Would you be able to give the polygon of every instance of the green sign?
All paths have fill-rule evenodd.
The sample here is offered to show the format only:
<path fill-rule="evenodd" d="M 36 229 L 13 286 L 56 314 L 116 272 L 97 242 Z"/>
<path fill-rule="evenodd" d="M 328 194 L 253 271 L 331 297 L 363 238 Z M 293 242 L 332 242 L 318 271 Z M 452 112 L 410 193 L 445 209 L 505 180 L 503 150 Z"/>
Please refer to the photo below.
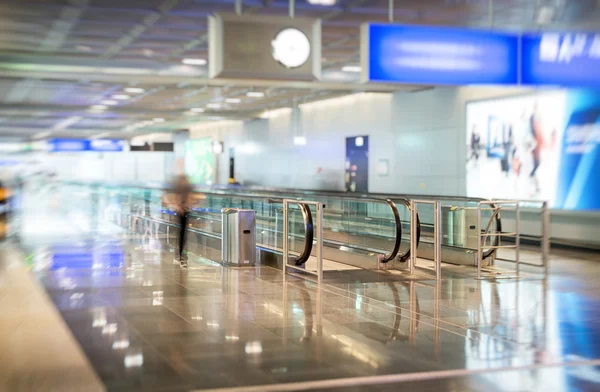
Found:
<path fill-rule="evenodd" d="M 212 143 L 212 138 L 203 138 L 199 139 L 189 140 L 185 142 L 185 173 L 193 184 L 212 185 L 214 182 L 214 157 Z"/>

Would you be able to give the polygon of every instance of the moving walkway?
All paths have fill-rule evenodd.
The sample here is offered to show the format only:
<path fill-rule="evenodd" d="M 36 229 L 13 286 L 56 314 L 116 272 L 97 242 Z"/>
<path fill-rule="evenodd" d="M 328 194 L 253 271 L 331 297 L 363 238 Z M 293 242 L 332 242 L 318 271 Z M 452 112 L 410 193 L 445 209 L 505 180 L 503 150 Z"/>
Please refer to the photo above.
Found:
<path fill-rule="evenodd" d="M 207 258 L 220 261 L 221 225 L 221 208 L 252 209 L 256 211 L 257 229 L 258 262 L 281 267 L 283 260 L 283 199 L 319 201 L 325 205 L 323 220 L 323 259 L 356 268 L 375 269 L 382 263 L 395 262 L 391 265 L 400 269 L 410 256 L 410 199 L 414 195 L 352 195 L 334 192 L 314 192 L 230 189 L 198 189 L 194 196 L 196 200 L 188 229 L 189 246 L 198 247 L 198 252 Z M 165 188 L 160 184 L 146 185 L 99 184 L 92 187 L 88 184 L 73 184 L 70 186 L 85 187 L 102 195 L 99 199 L 119 210 L 122 222 L 128 221 L 128 217 L 132 217 L 135 225 L 154 223 L 157 232 L 165 234 L 178 230 L 176 216 L 162 204 L 161 197 Z M 442 262 L 469 265 L 477 265 L 477 242 L 479 238 L 476 225 L 476 207 L 479 200 L 453 197 L 417 196 L 421 198 L 441 199 L 443 215 L 442 220 Z M 290 210 L 289 222 L 291 264 L 302 265 L 314 254 L 312 247 L 314 237 L 313 226 L 314 211 L 303 204 Z M 417 229 L 418 257 L 431 259 L 433 252 L 433 214 L 430 206 L 418 206 L 419 213 Z M 498 233 L 502 230 L 498 212 L 490 209 L 482 221 L 485 232 Z M 484 246 L 483 266 L 493 262 L 496 250 L 489 241 Z M 499 236 L 493 235 L 488 237 L 497 243 Z"/>

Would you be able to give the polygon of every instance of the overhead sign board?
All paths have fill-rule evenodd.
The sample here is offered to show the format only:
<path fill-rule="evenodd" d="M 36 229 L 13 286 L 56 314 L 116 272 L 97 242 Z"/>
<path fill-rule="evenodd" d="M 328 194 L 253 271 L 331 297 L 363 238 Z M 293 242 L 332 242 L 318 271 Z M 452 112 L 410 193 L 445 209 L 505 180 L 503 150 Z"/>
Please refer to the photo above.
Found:
<path fill-rule="evenodd" d="M 321 68 L 321 23 L 319 19 L 309 18 L 292 18 L 273 16 L 216 14 L 209 17 L 209 77 L 294 80 L 314 80 L 320 78 Z"/>
<path fill-rule="evenodd" d="M 82 152 L 86 151 L 99 152 L 119 152 L 124 150 L 126 144 L 123 140 L 103 139 L 97 139 L 93 140 L 83 139 L 52 139 L 48 141 L 48 151 L 53 152 Z"/>
<path fill-rule="evenodd" d="M 528 85 L 550 85 L 592 87 L 600 87 L 600 33 L 562 33 L 523 34 L 521 44 L 521 83 Z"/>
<path fill-rule="evenodd" d="M 519 49 L 519 37 L 514 35 L 480 30 L 380 24 L 364 24 L 362 28 L 361 47 L 363 79 L 370 82 L 461 85 L 466 84 L 517 84 L 519 69 L 518 53 Z"/>

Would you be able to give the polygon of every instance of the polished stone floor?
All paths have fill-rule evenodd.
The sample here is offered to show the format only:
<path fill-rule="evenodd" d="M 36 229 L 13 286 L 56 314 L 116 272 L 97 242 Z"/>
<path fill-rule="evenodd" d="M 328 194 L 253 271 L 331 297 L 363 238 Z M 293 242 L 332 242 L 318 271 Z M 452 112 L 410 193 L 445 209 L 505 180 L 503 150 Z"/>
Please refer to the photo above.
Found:
<path fill-rule="evenodd" d="M 263 391 L 302 390 L 344 391 L 525 391 L 600 390 L 600 292 L 597 279 L 600 274 L 599 254 L 562 251 L 552 254 L 550 278 L 535 277 L 489 281 L 449 274 L 439 283 L 428 277 L 407 280 L 384 271 L 346 271 L 329 275 L 321 286 L 267 267 L 240 269 L 226 268 L 192 253 L 188 270 L 174 264 L 172 251 L 161 236 L 128 233 L 104 220 L 98 212 L 91 216 L 79 213 L 77 204 L 60 212 L 43 206 L 39 201 L 24 216 L 20 246 L 28 251 L 32 270 L 51 298 L 105 386 L 110 391 L 161 391 L 216 390 Z M 53 228 L 52 235 L 45 235 L 44 224 Z"/>

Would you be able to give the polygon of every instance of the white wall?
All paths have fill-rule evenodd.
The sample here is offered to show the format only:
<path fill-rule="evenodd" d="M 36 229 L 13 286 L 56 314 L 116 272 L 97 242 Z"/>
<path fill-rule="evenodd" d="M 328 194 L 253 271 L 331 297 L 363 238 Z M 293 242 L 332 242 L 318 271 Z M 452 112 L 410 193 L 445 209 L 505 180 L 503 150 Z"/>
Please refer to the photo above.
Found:
<path fill-rule="evenodd" d="M 379 150 L 391 154 L 394 146 L 389 144 L 393 139 L 393 131 L 391 125 L 391 107 L 394 97 L 390 94 L 358 94 L 315 103 L 301 105 L 301 127 L 308 144 L 296 147 L 293 143 L 293 133 L 291 123 L 291 110 L 278 110 L 271 114 L 269 119 L 240 122 L 228 122 L 215 125 L 201 125 L 190 129 L 190 138 L 212 137 L 225 143 L 225 152 L 218 158 L 218 182 L 226 184 L 228 175 L 229 148 L 234 147 L 236 160 L 236 179 L 246 184 L 313 189 L 325 189 L 344 190 L 345 138 L 350 136 L 369 135 L 371 146 L 370 154 L 376 155 Z M 370 164 L 370 181 L 376 181 L 375 166 Z"/>
<path fill-rule="evenodd" d="M 37 161 L 40 168 L 45 171 L 56 173 L 59 179 L 66 180 L 97 181 L 115 181 L 119 182 L 136 181 L 154 181 L 163 182 L 168 180 L 173 174 L 174 161 L 172 152 L 133 152 L 101 153 L 84 152 L 80 153 L 41 153 L 33 154 L 27 159 Z"/>
<path fill-rule="evenodd" d="M 523 89 L 496 87 L 446 87 L 428 90 L 416 93 L 398 93 L 394 95 L 392 119 L 395 141 L 396 164 L 394 168 L 394 186 L 384 191 L 401 190 L 400 193 L 455 195 L 466 196 L 466 160 L 467 152 L 465 124 L 466 103 L 470 101 L 520 94 L 530 90 Z M 379 156 L 379 151 L 371 150 L 374 156 Z"/>
<path fill-rule="evenodd" d="M 301 105 L 301 127 L 308 143 L 304 146 L 294 146 L 290 110 L 279 110 L 268 119 L 245 122 L 221 122 L 214 125 L 205 124 L 190 128 L 190 138 L 212 137 L 225 143 L 225 152 L 218 159 L 218 183 L 226 183 L 228 175 L 228 149 L 234 146 L 236 157 L 236 179 L 244 183 L 278 187 L 344 190 L 345 137 L 369 135 L 369 192 L 464 195 L 466 190 L 465 177 L 466 144 L 465 131 L 465 105 L 467 101 L 522 93 L 523 89 L 479 87 L 447 87 L 412 93 L 381 94 L 363 93 Z M 388 176 L 379 176 L 376 172 L 377 159 L 389 159 L 390 170 Z"/>

